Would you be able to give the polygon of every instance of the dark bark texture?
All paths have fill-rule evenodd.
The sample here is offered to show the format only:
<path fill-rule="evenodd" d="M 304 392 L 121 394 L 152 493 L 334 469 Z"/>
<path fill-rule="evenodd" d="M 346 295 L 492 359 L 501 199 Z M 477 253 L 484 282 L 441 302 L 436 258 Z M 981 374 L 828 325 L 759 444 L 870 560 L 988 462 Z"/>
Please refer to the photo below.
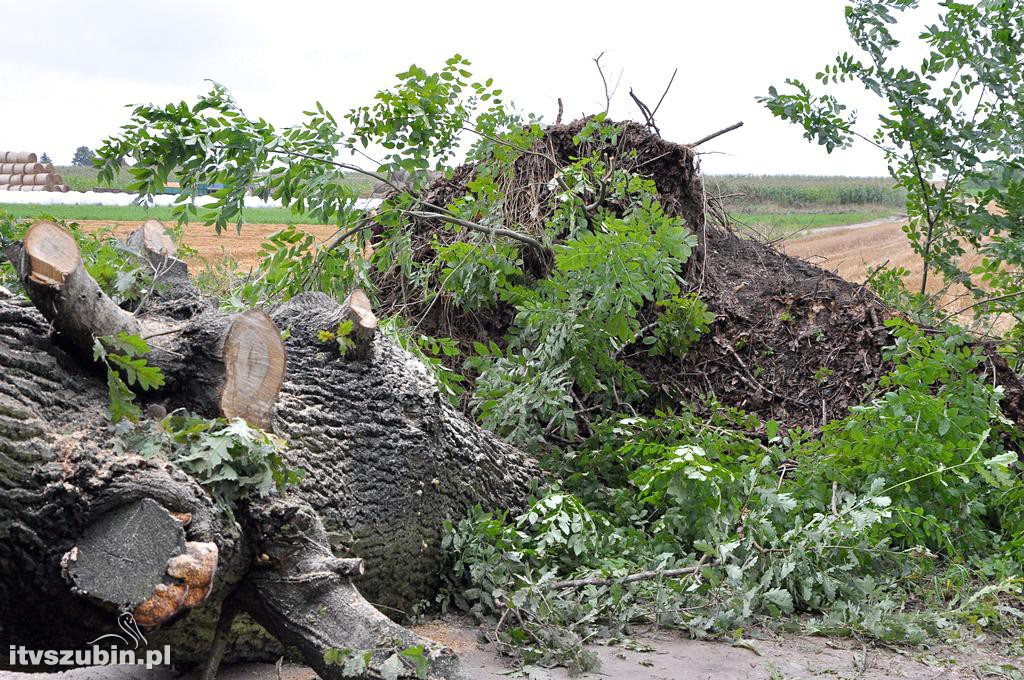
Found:
<path fill-rule="evenodd" d="M 491 507 L 515 507 L 522 502 L 524 490 L 534 470 L 516 450 L 475 426 L 445 400 L 422 365 L 391 342 L 378 337 L 366 362 L 339 359 L 333 344 L 317 340 L 316 330 L 335 328 L 345 311 L 327 295 L 311 293 L 295 298 L 270 315 L 283 330 L 288 330 L 288 377 L 279 400 L 273 428 L 291 443 L 290 459 L 308 472 L 300 493 L 322 517 L 333 549 L 339 554 L 365 558 L 368 571 L 359 586 L 370 601 L 404 612 L 435 593 L 439 571 L 441 518 L 460 519 L 475 502 Z"/>
<path fill-rule="evenodd" d="M 106 513 L 148 497 L 178 515 L 192 515 L 184 527 L 186 541 L 216 543 L 220 558 L 210 600 L 147 635 L 151 645 L 171 644 L 176 661 L 201 661 L 209 654 L 223 601 L 255 619 L 279 639 L 274 641 L 246 618 L 237 621 L 227 642 L 227 659 L 274 657 L 286 644 L 327 677 L 340 677 L 340 668 L 323 666 L 326 648 L 384 649 L 395 640 L 408 644 L 428 643 L 432 678 L 459 677 L 458 662 L 449 652 L 406 631 L 373 608 L 371 601 L 393 618 L 437 594 L 442 520 L 459 520 L 474 503 L 493 508 L 521 506 L 536 468 L 523 454 L 476 427 L 444 400 L 422 365 L 379 333 L 363 359 L 340 356 L 336 343 L 319 341 L 316 331 L 335 328 L 346 310 L 326 295 L 302 295 L 271 313 L 280 328 L 289 330 L 287 378 L 277 403 L 272 428 L 288 441 L 288 464 L 306 470 L 304 482 L 281 498 L 260 499 L 226 514 L 194 480 L 167 462 L 125 454 L 117 448 L 106 410 L 107 397 L 102 373 L 82 360 L 27 301 L 0 289 L 0 648 L 19 643 L 32 648 L 80 648 L 97 636 L 116 629 L 117 608 L 76 590 L 61 570 L 61 560 Z M 170 317 L 209 312 L 187 288 L 182 295 L 155 301 L 161 314 Z M 353 563 L 334 559 L 363 557 L 367 573 L 353 583 L 348 574 Z M 315 612 L 323 624 L 310 624 Z M 172 392 L 160 400 L 174 403 Z"/>
<path fill-rule="evenodd" d="M 187 531 L 188 539 L 215 542 L 224 557 L 218 576 L 221 584 L 236 581 L 247 568 L 239 531 L 227 521 L 204 490 L 188 476 L 166 463 L 118 454 L 111 444 L 113 439 L 106 411 L 106 392 L 96 375 L 83 369 L 49 337 L 49 326 L 25 300 L 0 293 L 0 645 L 23 644 L 37 648 L 81 645 L 113 627 L 116 611 L 89 597 L 76 594 L 62 574 L 61 560 L 91 525 L 108 512 L 144 498 L 153 499 L 168 510 L 193 515 Z"/>

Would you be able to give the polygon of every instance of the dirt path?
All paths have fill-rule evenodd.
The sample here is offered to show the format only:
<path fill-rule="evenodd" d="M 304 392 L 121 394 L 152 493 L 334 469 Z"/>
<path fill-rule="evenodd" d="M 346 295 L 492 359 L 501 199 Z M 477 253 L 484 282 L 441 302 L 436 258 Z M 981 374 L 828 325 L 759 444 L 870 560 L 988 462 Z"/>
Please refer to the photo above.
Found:
<path fill-rule="evenodd" d="M 904 266 L 913 271 L 920 268 L 919 260 L 902 230 L 903 221 L 885 220 L 853 225 L 820 229 L 808 235 L 782 242 L 779 247 L 783 252 L 809 261 L 852 281 L 862 281 L 866 278 L 868 268 L 880 265 L 888 261 L 891 266 Z"/>
<path fill-rule="evenodd" d="M 885 265 L 891 268 L 903 267 L 910 272 L 904 279 L 909 290 L 918 291 L 923 267 L 921 258 L 913 250 L 902 228 L 907 222 L 903 220 L 867 223 L 845 227 L 822 229 L 804 237 L 782 242 L 778 247 L 787 254 L 809 261 L 850 281 L 863 282 L 867 279 L 869 270 Z M 944 312 L 958 314 L 960 322 L 969 324 L 972 320 L 971 311 L 960 312 L 972 304 L 973 299 L 962 285 L 953 285 L 939 296 L 937 307 Z M 1015 322 L 1011 317 L 1004 316 L 987 318 L 985 327 L 978 329 L 988 333 L 1002 333 L 1012 328 Z M 967 272 L 982 262 L 978 253 L 969 252 L 960 258 L 960 268 Z M 943 289 L 944 283 L 942 275 L 929 276 L 927 292 L 934 295 Z"/>
<path fill-rule="evenodd" d="M 805 636 L 746 641 L 743 646 L 691 640 L 670 631 L 644 634 L 625 646 L 592 645 L 602 662 L 600 671 L 575 677 L 587 680 L 678 680 L 817 679 L 822 677 L 857 680 L 953 680 L 983 677 L 1013 677 L 1006 671 L 1019 668 L 1014 661 L 980 645 L 959 650 L 943 647 L 896 650 L 856 642 Z M 570 680 L 567 670 L 530 667 L 521 676 L 496 651 L 493 644 L 480 644 L 475 628 L 462 621 L 433 622 L 417 627 L 417 631 L 450 646 L 462 657 L 464 670 L 472 680 L 503 680 L 522 676 L 533 680 Z M 0 672 L 0 680 L 26 680 L 52 678 L 63 680 L 196 680 L 197 674 L 180 676 L 168 669 L 92 668 L 47 675 Z M 279 676 L 274 664 L 241 664 L 221 669 L 220 680 L 316 680 L 316 675 L 307 667 L 285 664 Z"/>

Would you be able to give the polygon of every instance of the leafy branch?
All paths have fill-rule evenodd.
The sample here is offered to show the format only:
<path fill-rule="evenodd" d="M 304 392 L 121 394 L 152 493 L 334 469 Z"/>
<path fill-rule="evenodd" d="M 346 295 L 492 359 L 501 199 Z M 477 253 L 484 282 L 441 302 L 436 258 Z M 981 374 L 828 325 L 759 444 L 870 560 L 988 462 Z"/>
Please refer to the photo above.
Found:
<path fill-rule="evenodd" d="M 93 359 L 106 367 L 109 399 L 109 409 L 112 421 L 116 423 L 122 420 L 137 421 L 141 415 L 141 410 L 134 404 L 135 394 L 131 387 L 137 386 L 143 390 L 156 389 L 164 385 L 164 377 L 158 368 L 148 365 L 145 356 L 149 351 L 149 347 L 145 340 L 136 335 L 130 335 L 122 332 L 115 336 L 101 336 L 95 338 L 93 348 Z"/>

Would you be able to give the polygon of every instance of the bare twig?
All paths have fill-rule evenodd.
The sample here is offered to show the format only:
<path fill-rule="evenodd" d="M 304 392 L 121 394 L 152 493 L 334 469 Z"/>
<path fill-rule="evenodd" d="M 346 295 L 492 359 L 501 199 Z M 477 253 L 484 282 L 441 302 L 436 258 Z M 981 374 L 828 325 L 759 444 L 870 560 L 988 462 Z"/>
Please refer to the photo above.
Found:
<path fill-rule="evenodd" d="M 771 395 L 782 400 L 808 407 L 807 402 L 781 394 L 765 386 L 754 377 L 753 373 L 731 345 L 724 341 L 716 337 L 712 337 L 712 341 L 717 345 L 728 352 L 732 356 L 747 375 L 740 373 L 739 375 L 744 381 L 749 382 L 754 386 Z"/>
<path fill-rule="evenodd" d="M 388 185 L 395 190 L 401 192 L 402 188 L 395 184 L 387 177 L 379 173 L 367 170 L 358 166 L 352 164 L 336 161 L 332 159 L 315 156 L 292 150 L 279 147 L 278 148 L 270 149 L 269 152 L 281 155 L 303 158 L 331 165 L 340 169 L 347 170 L 373 178 Z"/>
<path fill-rule="evenodd" d="M 660 137 L 660 132 L 654 120 L 653 114 L 648 106 L 630 89 L 629 95 L 636 104 L 644 117 L 647 127 Z"/>
<path fill-rule="evenodd" d="M 603 68 L 600 63 L 601 58 L 606 54 L 602 52 L 596 57 L 593 60 L 599 72 L 603 86 L 605 99 L 605 104 L 604 113 L 607 114 L 610 108 L 611 95 L 606 77 Z"/>
<path fill-rule="evenodd" d="M 741 127 L 745 124 L 741 121 L 734 124 L 706 136 L 689 145 L 694 148 L 703 144 L 731 131 Z"/>
<path fill-rule="evenodd" d="M 983 299 L 960 309 L 946 314 L 939 322 L 944 323 L 956 316 L 964 313 L 970 310 L 983 305 L 1001 301 L 1018 297 L 1024 295 L 1024 291 L 1016 291 L 1010 293 L 996 296 L 989 298 Z"/>
<path fill-rule="evenodd" d="M 652 118 L 658 111 L 673 83 L 678 71 L 678 68 L 675 68 L 663 93 L 659 99 L 657 104 L 651 112 Z"/>
<path fill-rule="evenodd" d="M 328 251 L 332 250 L 350 237 L 364 230 L 371 229 L 375 226 L 374 218 L 379 217 L 378 214 L 367 213 L 355 226 L 343 232 L 339 230 L 330 238 L 324 243 L 324 249 Z"/>
<path fill-rule="evenodd" d="M 596 577 L 552 582 L 546 585 L 546 589 L 555 590 L 584 587 L 592 585 L 599 586 L 634 583 L 635 582 L 660 578 L 672 578 L 699 573 L 703 567 L 707 556 L 703 555 L 696 564 L 688 567 L 666 570 L 653 570 L 640 572 L 620 578 L 608 578 Z M 720 566 L 717 560 L 708 565 L 709 567 Z"/>
<path fill-rule="evenodd" d="M 536 239 L 528 235 L 509 229 L 484 225 L 440 212 L 415 211 L 403 210 L 403 214 L 423 219 L 437 219 L 462 226 L 481 233 L 508 238 L 530 246 L 546 257 L 550 250 Z"/>

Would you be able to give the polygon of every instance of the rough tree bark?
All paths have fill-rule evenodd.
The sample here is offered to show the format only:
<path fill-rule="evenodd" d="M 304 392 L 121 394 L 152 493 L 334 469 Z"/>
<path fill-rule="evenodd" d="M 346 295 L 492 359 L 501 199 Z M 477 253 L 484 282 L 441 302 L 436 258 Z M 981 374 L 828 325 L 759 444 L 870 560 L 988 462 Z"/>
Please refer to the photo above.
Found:
<path fill-rule="evenodd" d="M 226 648 L 228 658 L 267 658 L 293 647 L 325 678 L 340 677 L 340 668 L 323 664 L 326 649 L 378 649 L 377 666 L 393 645 L 427 645 L 433 678 L 459 677 L 458 663 L 451 652 L 419 638 L 379 612 L 370 601 L 397 620 L 419 602 L 432 600 L 439 582 L 441 523 L 462 517 L 471 506 L 513 507 L 522 503 L 535 470 L 531 460 L 469 422 L 442 397 L 423 365 L 374 330 L 375 320 L 363 297 L 355 293 L 344 305 L 324 295 L 303 295 L 271 311 L 268 320 L 286 334 L 287 374 L 268 422 L 288 443 L 288 464 L 306 470 L 304 482 L 283 496 L 254 500 L 226 513 L 195 480 L 165 461 L 125 454 L 116 445 L 106 411 L 106 391 L 101 372 L 85 358 L 86 331 L 100 316 L 80 315 L 68 326 L 69 310 L 79 299 L 60 287 L 60 276 L 80 278 L 76 290 L 89 290 L 91 303 L 132 330 L 165 327 L 178 357 L 159 362 L 171 379 L 152 399 L 166 410 L 183 404 L 212 417 L 224 413 L 224 374 L 237 361 L 224 346 L 233 317 L 216 309 L 180 278 L 153 301 L 154 316 L 122 316 L 104 303 L 75 257 L 58 259 L 69 271 L 34 282 L 22 256 L 32 243 L 9 251 L 38 310 L 27 300 L 0 289 L 0 649 L 19 644 L 34 649 L 76 649 L 102 634 L 117 630 L 118 611 L 131 610 L 156 628 L 145 631 L 150 645 L 171 644 L 175 662 L 200 661 Z M 130 572 L 144 552 L 157 546 L 169 556 L 168 569 L 157 578 Z M 154 517 L 152 502 L 175 519 L 121 541 L 126 517 Z M 337 344 L 320 341 L 318 331 L 334 329 L 344 319 L 353 320 L 355 350 L 342 355 Z M 215 641 L 220 609 L 243 613 L 225 636 Z M 120 554 L 88 561 L 112 542 L 126 546 Z M 39 233 L 66 249 L 62 236 L 48 227 Z M 148 578 L 151 597 L 140 602 Z M 52 241 L 40 252 L 53 258 Z"/>

